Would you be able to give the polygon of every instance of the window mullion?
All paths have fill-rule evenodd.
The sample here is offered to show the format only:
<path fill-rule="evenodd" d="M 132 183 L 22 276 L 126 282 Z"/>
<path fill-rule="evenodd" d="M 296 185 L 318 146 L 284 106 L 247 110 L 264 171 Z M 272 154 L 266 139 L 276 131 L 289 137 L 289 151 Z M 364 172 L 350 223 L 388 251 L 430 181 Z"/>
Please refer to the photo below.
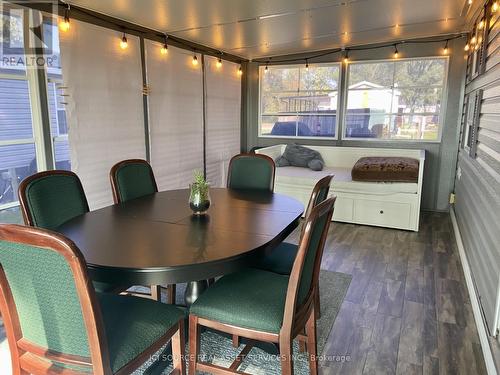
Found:
<path fill-rule="evenodd" d="M 50 120 L 47 93 L 47 77 L 45 64 L 41 67 L 27 67 L 26 72 L 29 85 L 29 93 L 32 115 L 33 132 L 35 141 L 37 168 L 40 171 L 54 169 L 53 148 L 50 131 Z M 42 16 L 40 12 L 35 10 L 29 10 L 24 22 L 25 52 L 27 47 L 29 52 L 37 50 L 26 46 L 32 46 L 41 47 L 41 43 L 35 36 L 30 29 L 36 25 L 41 25 L 42 21 Z M 38 58 L 44 56 L 35 56 Z"/>

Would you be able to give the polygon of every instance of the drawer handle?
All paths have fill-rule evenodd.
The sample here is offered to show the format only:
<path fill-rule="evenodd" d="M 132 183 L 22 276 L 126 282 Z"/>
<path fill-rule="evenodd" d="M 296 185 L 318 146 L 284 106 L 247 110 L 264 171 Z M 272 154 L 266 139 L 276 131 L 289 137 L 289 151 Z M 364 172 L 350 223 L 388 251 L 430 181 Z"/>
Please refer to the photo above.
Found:
<path fill-rule="evenodd" d="M 383 214 L 385 212 L 382 210 L 380 210 L 380 214 Z"/>

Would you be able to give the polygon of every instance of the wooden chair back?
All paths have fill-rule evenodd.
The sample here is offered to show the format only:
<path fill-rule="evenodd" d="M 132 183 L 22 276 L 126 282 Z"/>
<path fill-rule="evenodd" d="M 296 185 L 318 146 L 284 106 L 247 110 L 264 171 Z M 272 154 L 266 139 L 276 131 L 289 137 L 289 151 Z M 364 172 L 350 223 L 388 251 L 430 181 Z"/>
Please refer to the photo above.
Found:
<path fill-rule="evenodd" d="M 302 329 L 314 304 L 314 294 L 315 290 L 318 286 L 321 260 L 333 213 L 336 197 L 332 197 L 313 207 L 309 215 L 306 219 L 300 240 L 299 247 L 289 280 L 286 299 L 284 317 L 282 329 L 280 335 L 284 334 L 289 335 L 293 338 L 299 333 L 295 329 Z"/>
<path fill-rule="evenodd" d="M 90 279 L 87 274 L 85 261 L 81 253 L 74 243 L 61 235 L 43 229 L 14 225 L 0 225 L 0 311 L 5 323 L 6 333 L 11 354 L 14 374 L 60 372 L 70 374 L 82 374 L 85 369 L 97 374 L 107 374 L 111 372 L 107 342 L 104 332 L 101 311 Z M 50 285 L 63 281 L 66 285 Z"/>
<path fill-rule="evenodd" d="M 73 218 L 89 211 L 88 203 L 80 180 L 76 174 L 70 171 L 60 170 L 54 170 L 36 173 L 24 179 L 19 186 L 18 194 L 21 208 L 25 224 L 31 226 L 39 227 L 52 230 L 56 229 L 65 222 Z"/>
<path fill-rule="evenodd" d="M 319 180 L 314 187 L 309 200 L 308 205 L 305 212 L 305 219 L 309 216 L 311 212 L 314 207 L 328 198 L 330 188 L 332 179 L 333 179 L 334 175 L 327 175 Z"/>
<path fill-rule="evenodd" d="M 232 157 L 229 164 L 227 182 L 227 187 L 233 189 L 238 189 L 261 190 L 273 192 L 274 188 L 275 172 L 275 164 L 273 159 L 264 154 L 242 153 Z"/>
<path fill-rule="evenodd" d="M 146 195 L 158 192 L 158 188 L 152 167 L 146 160 L 138 159 L 127 159 L 119 162 L 112 167 L 110 171 L 110 179 L 114 201 L 116 203 L 120 203 Z"/>

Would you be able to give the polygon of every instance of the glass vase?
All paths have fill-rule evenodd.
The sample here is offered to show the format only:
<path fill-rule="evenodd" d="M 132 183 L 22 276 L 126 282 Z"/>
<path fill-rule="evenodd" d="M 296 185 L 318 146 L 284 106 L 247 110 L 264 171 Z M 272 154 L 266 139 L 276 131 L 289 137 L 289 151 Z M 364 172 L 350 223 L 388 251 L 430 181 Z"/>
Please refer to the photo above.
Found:
<path fill-rule="evenodd" d="M 198 215 L 202 215 L 206 213 L 210 206 L 211 201 L 210 200 L 210 196 L 208 186 L 203 186 L 201 187 L 196 184 L 191 184 L 190 187 L 189 205 L 194 214 Z"/>

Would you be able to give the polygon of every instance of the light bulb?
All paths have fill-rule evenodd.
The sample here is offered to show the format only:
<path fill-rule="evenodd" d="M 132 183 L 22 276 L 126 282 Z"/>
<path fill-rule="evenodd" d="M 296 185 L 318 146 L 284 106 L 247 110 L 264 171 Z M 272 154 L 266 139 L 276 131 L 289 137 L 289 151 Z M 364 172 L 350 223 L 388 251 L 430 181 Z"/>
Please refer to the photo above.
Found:
<path fill-rule="evenodd" d="M 473 45 L 475 44 L 477 39 L 476 40 L 476 36 L 473 36 L 470 41 L 470 44 Z"/>
<path fill-rule="evenodd" d="M 397 50 L 394 52 L 394 57 L 396 60 L 399 56 L 399 54 Z"/>
<path fill-rule="evenodd" d="M 219 70 L 222 66 L 222 61 L 220 57 L 217 61 L 216 65 L 218 69 L 219 67 Z"/>
<path fill-rule="evenodd" d="M 468 0 L 468 5 L 472 5 L 473 1 L 474 0 Z"/>
<path fill-rule="evenodd" d="M 160 52 L 163 55 L 167 55 L 168 53 L 168 45 L 166 44 L 164 44 L 161 49 Z"/>
<path fill-rule="evenodd" d="M 199 65 L 198 64 L 198 60 L 196 55 L 193 55 L 192 61 L 192 65 L 195 66 Z"/>
<path fill-rule="evenodd" d="M 349 63 L 349 59 L 347 55 L 346 55 L 343 60 L 344 63 L 347 64 Z"/>
<path fill-rule="evenodd" d="M 243 71 L 241 65 L 240 66 L 238 70 L 238 74 L 240 77 L 243 73 Z"/>
<path fill-rule="evenodd" d="M 67 32 L 70 28 L 70 23 L 69 18 L 64 17 L 66 18 L 59 23 L 59 29 L 64 32 Z"/>
<path fill-rule="evenodd" d="M 492 4 L 492 8 L 491 9 L 494 14 L 497 10 L 498 10 L 499 6 L 497 1 L 496 1 Z"/>
<path fill-rule="evenodd" d="M 468 41 L 464 47 L 465 52 L 466 51 L 469 51 L 470 47 Z"/>
<path fill-rule="evenodd" d="M 481 20 L 478 25 L 478 29 L 480 29 L 480 30 L 484 28 L 485 23 L 484 19 L 481 19 Z"/>
<path fill-rule="evenodd" d="M 444 47 L 443 50 L 443 54 L 446 55 L 447 55 L 449 51 L 448 47 Z"/>
<path fill-rule="evenodd" d="M 120 42 L 120 48 L 124 50 L 128 47 L 128 42 L 126 37 L 125 34 L 124 34 Z"/>
<path fill-rule="evenodd" d="M 266 63 L 265 69 L 265 73 L 268 73 L 268 66 Z"/>
<path fill-rule="evenodd" d="M 309 65 L 307 59 L 306 61 L 305 68 L 308 73 L 309 70 Z"/>

